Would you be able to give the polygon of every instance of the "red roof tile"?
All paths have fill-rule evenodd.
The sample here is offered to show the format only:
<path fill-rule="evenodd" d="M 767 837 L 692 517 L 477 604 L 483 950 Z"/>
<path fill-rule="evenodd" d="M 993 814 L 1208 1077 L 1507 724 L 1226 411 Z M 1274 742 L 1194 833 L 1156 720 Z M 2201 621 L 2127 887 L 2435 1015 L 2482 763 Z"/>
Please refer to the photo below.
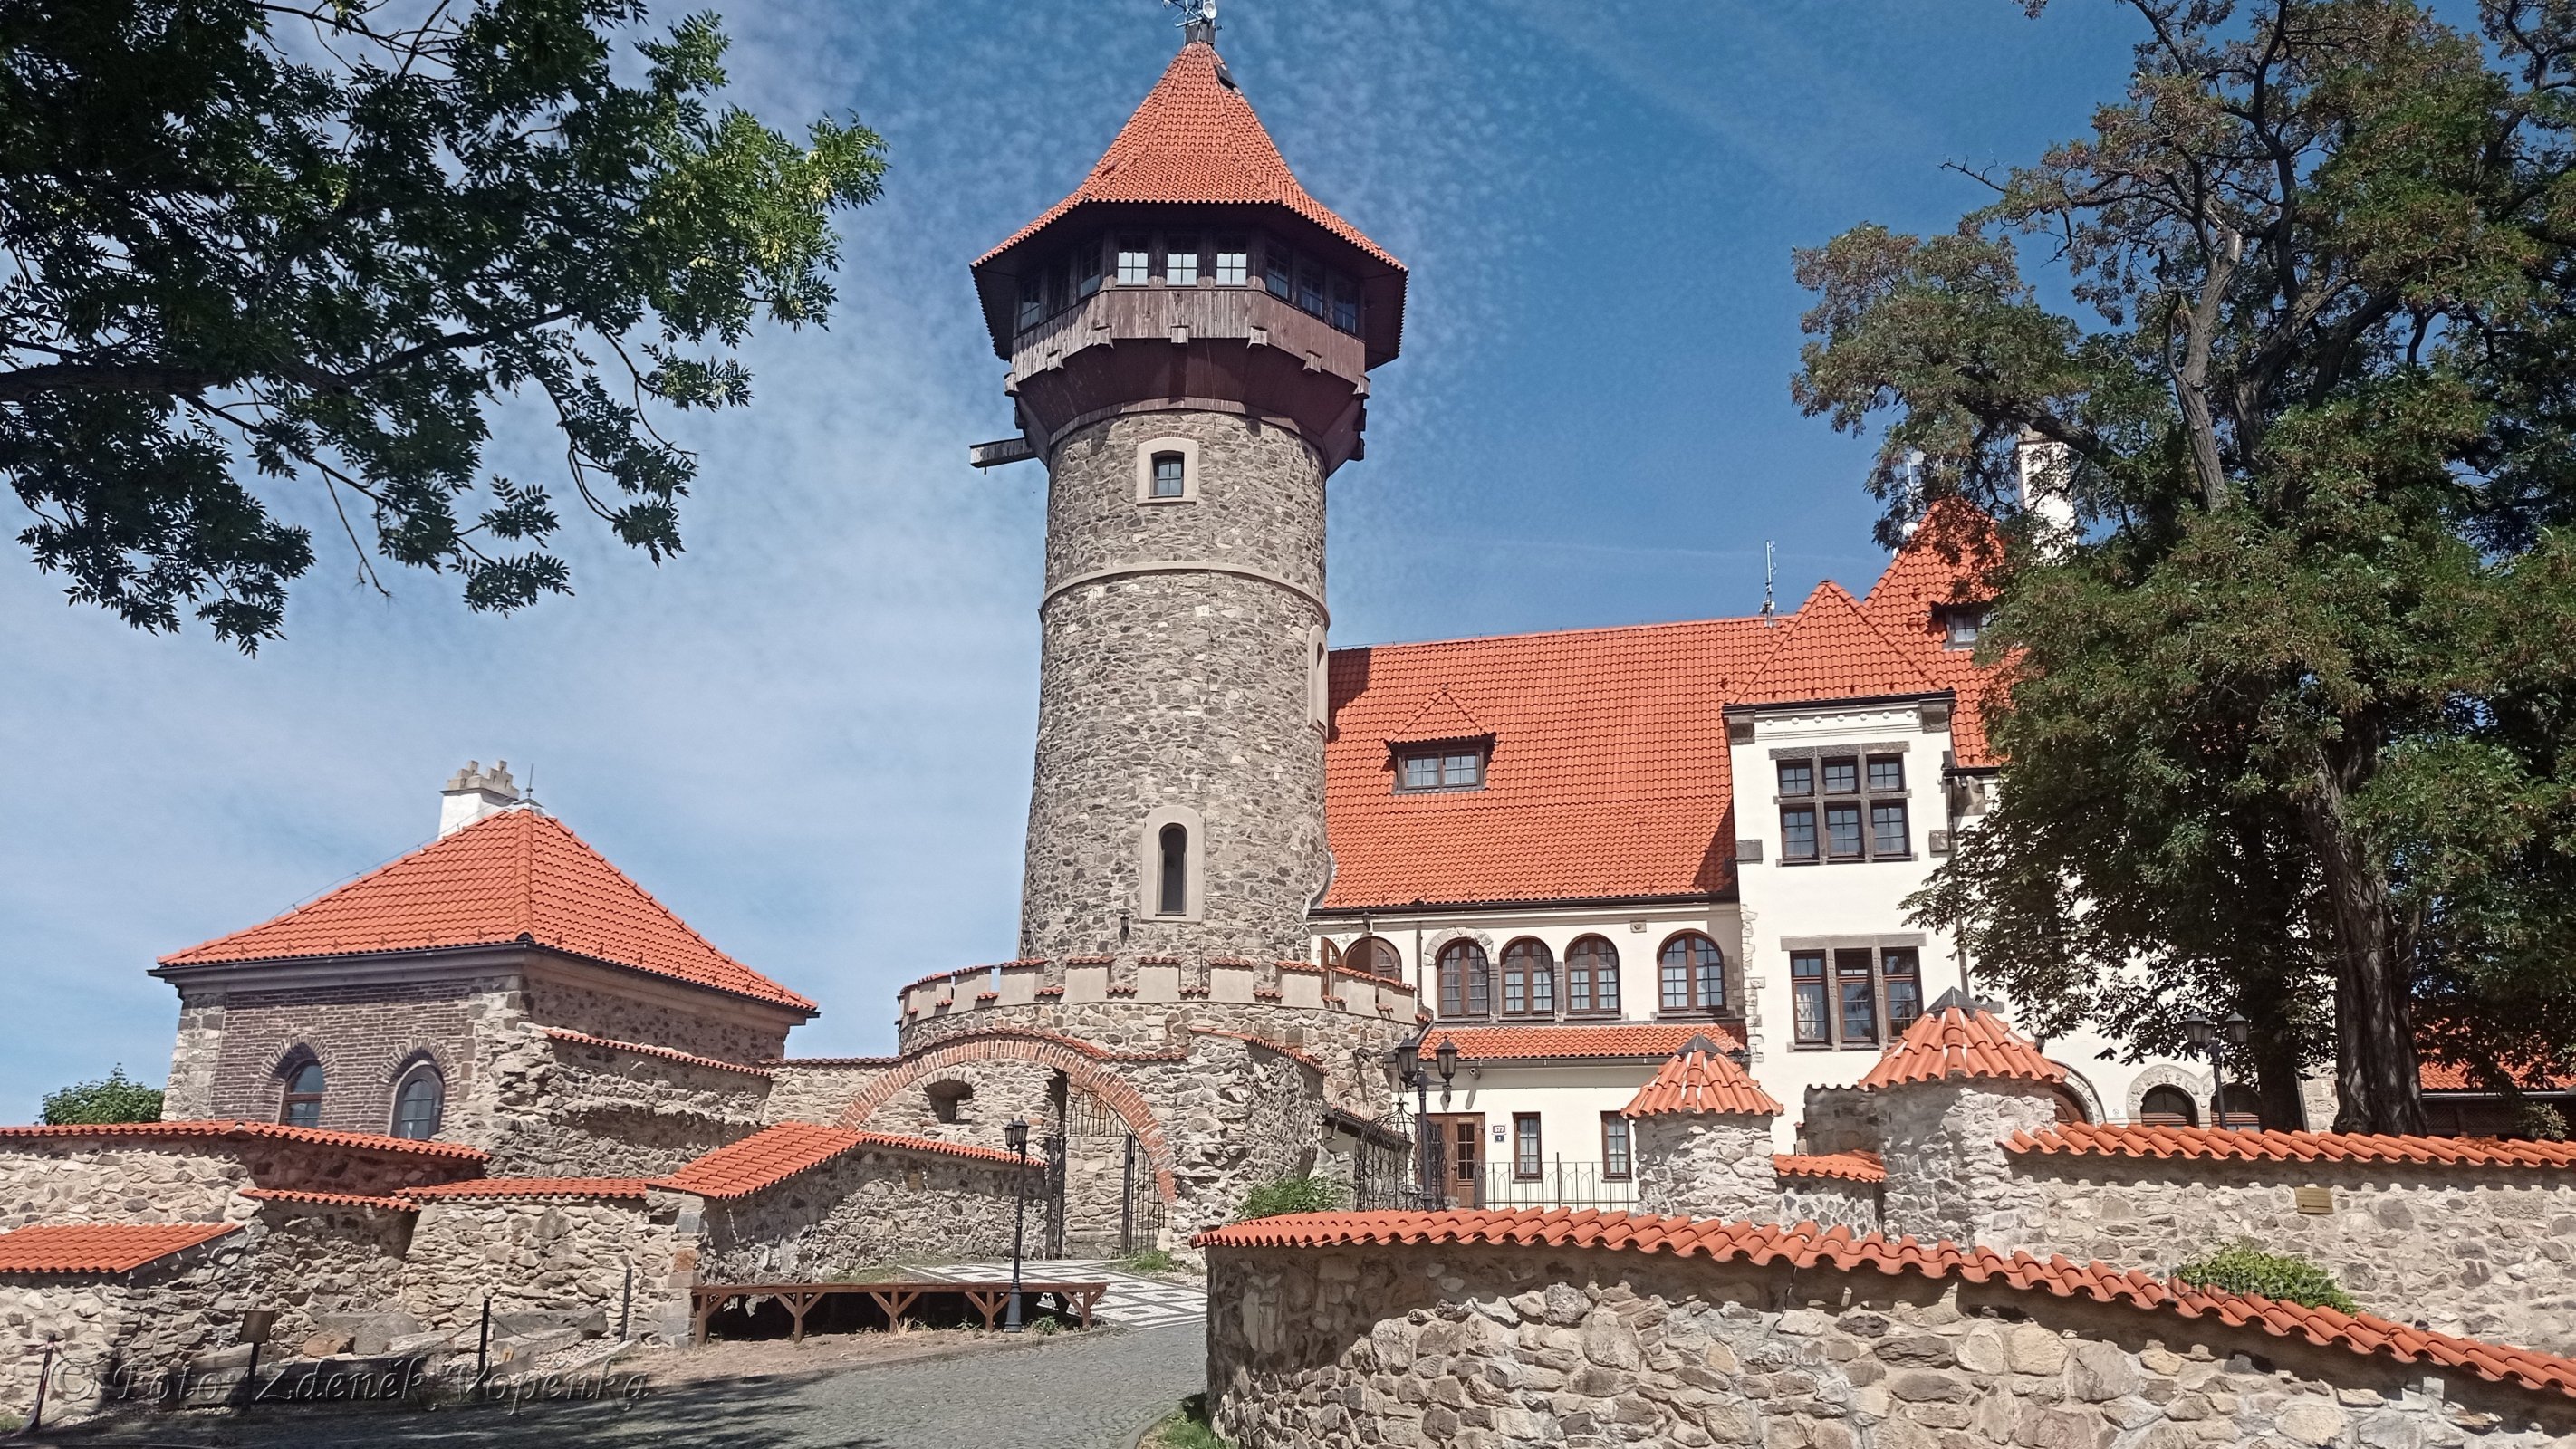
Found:
<path fill-rule="evenodd" d="M 1732 695 L 1731 704 L 1760 704 L 1932 694 L 1945 689 L 1923 668 L 1919 652 L 1900 649 L 1839 585 L 1829 580 L 1819 584 L 1799 610 L 1776 632 L 1775 642 L 1749 684 Z"/>
<path fill-rule="evenodd" d="M 1386 739 L 1389 745 L 1479 739 L 1489 732 L 1443 687 L 1436 691 L 1413 716 Z"/>
<path fill-rule="evenodd" d="M 240 1189 L 241 1196 L 258 1200 L 322 1206 L 351 1207 L 400 1212 L 416 1212 L 417 1205 L 401 1197 L 375 1196 L 304 1190 L 251 1187 Z"/>
<path fill-rule="evenodd" d="M 1834 1154 L 1808 1155 L 1779 1154 L 1773 1157 L 1775 1175 L 1783 1177 L 1805 1177 L 1828 1178 L 1867 1183 L 1883 1182 L 1886 1177 L 1883 1161 L 1877 1153 L 1864 1151 L 1850 1151 Z"/>
<path fill-rule="evenodd" d="M 162 958 L 163 965 L 199 965 L 520 943 L 545 947 L 811 1013 L 815 1005 L 718 950 L 561 823 L 532 809 L 504 811 L 460 829 L 275 919 Z"/>
<path fill-rule="evenodd" d="M 652 1184 L 711 1198 L 737 1198 L 757 1192 L 858 1149 L 869 1148 L 928 1153 L 1004 1163 L 1018 1163 L 1015 1155 L 999 1149 L 904 1136 L 791 1122 L 776 1124 L 698 1158 Z"/>
<path fill-rule="evenodd" d="M 1354 227 L 1314 199 L 1295 178 L 1242 91 L 1221 78 L 1221 64 L 1212 45 L 1194 42 L 1185 44 L 1079 188 L 976 261 L 979 267 L 1078 207 L 1098 203 L 1263 204 L 1282 206 L 1357 248 L 1386 268 L 1401 270 L 1401 264 Z"/>
<path fill-rule="evenodd" d="M 1622 1115 L 1632 1117 L 1681 1113 L 1778 1115 L 1782 1105 L 1755 1084 L 1745 1071 L 1704 1035 L 1696 1035 L 1666 1061 L 1653 1079 L 1623 1108 Z"/>
<path fill-rule="evenodd" d="M 656 1045 L 621 1041 L 560 1028 L 545 1028 L 544 1035 L 551 1039 L 572 1044 L 610 1049 L 702 1067 L 767 1077 L 772 1074 L 768 1068 L 691 1054 Z"/>
<path fill-rule="evenodd" d="M 2014 1031 L 2001 1017 L 1981 1008 L 1939 1003 L 1916 1020 L 1858 1083 L 1865 1090 L 1902 1084 L 1963 1079 L 2008 1079 L 2055 1083 L 2065 1080 L 2067 1069 L 2047 1059 L 2030 1040 Z"/>
<path fill-rule="evenodd" d="M 1297 1248 L 1394 1244 L 1528 1246 L 1624 1250 L 1727 1261 L 1915 1274 L 1934 1281 L 1948 1277 L 2201 1318 L 2405 1363 L 2425 1362 L 2538 1391 L 2576 1397 L 2576 1360 L 2421 1330 L 2376 1317 L 2175 1286 L 2139 1270 L 1975 1249 L 1831 1229 L 1552 1209 L 1313 1213 L 1250 1220 L 1202 1233 L 1192 1241 L 1198 1247 Z"/>
<path fill-rule="evenodd" d="M 134 1123 L 0 1126 L 0 1138 L 60 1138 L 119 1137 L 152 1140 L 203 1138 L 271 1139 L 386 1153 L 479 1162 L 489 1157 L 483 1150 L 458 1143 L 407 1139 L 384 1135 L 235 1120 L 194 1120 Z"/>
<path fill-rule="evenodd" d="M 1670 1056 L 1699 1034 L 1713 1035 L 1722 1049 L 1743 1044 L 1739 1028 L 1723 1023 L 1623 1023 L 1585 1024 L 1564 1023 L 1526 1026 L 1435 1026 L 1423 1049 L 1427 1057 L 1444 1038 L 1455 1043 L 1460 1059 L 1481 1061 L 1598 1058 L 1647 1059 Z"/>
<path fill-rule="evenodd" d="M 2465 1066 L 2428 1059 L 2419 1065 L 2419 1082 L 2424 1091 L 2494 1091 Z M 2557 1092 L 2576 1090 L 2576 1077 L 2545 1070 L 2526 1068 L 2515 1073 L 2515 1079 L 2524 1091 Z"/>
<path fill-rule="evenodd" d="M 1984 726 L 1984 696 L 1993 676 L 1978 667 L 1974 650 L 1947 648 L 1945 628 L 1935 606 L 1984 600 L 1990 593 L 1984 575 L 2002 562 L 2001 542 L 1990 519 L 1966 502 L 1952 498 L 1935 504 L 1860 606 L 1889 638 L 1913 655 L 1933 680 L 1957 693 L 1951 729 L 1955 763 L 1973 769 L 1998 763 L 1989 753 Z"/>
<path fill-rule="evenodd" d="M 644 1198 L 650 1183 L 640 1178 L 583 1177 L 482 1178 L 404 1189 L 403 1197 L 413 1199 L 608 1198 Z"/>
<path fill-rule="evenodd" d="M 2004 1144 L 2008 1150 L 2031 1153 L 2243 1161 L 2405 1163 L 2562 1169 L 2576 1168 L 2576 1143 L 2449 1137 L 2445 1138 L 2272 1130 L 2229 1130 L 2189 1127 L 2064 1124 L 2039 1131 L 2017 1133 Z"/>
<path fill-rule="evenodd" d="M 74 1273 L 125 1272 L 226 1235 L 240 1227 L 235 1223 L 182 1223 L 174 1224 L 31 1225 L 0 1234 L 0 1273 Z"/>

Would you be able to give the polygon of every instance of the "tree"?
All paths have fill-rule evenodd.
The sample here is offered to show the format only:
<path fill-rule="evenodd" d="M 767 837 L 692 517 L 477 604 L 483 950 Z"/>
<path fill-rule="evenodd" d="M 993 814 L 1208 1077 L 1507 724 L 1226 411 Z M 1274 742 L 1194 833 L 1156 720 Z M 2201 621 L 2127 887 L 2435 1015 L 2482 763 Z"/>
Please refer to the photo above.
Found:
<path fill-rule="evenodd" d="M 145 1086 L 126 1077 L 120 1063 L 104 1078 L 79 1082 L 44 1096 L 41 1106 L 42 1121 L 49 1125 L 85 1125 L 158 1121 L 163 1113 L 164 1090 Z"/>
<path fill-rule="evenodd" d="M 568 567 L 547 548 L 560 520 L 548 488 L 481 469 L 495 411 L 507 397 L 527 396 L 560 432 L 571 493 L 619 539 L 658 562 L 681 549 L 677 505 L 696 473 L 695 457 L 660 433 L 647 411 L 744 405 L 752 380 L 732 353 L 759 317 L 794 326 L 827 318 L 838 245 L 827 216 L 877 196 L 884 164 L 879 138 L 855 122 L 815 121 L 800 145 L 714 100 L 726 42 L 713 16 L 694 15 L 636 45 L 641 65 L 621 66 L 618 40 L 644 18 L 637 0 L 0 0 L 0 241 L 13 265 L 0 287 L 0 469 L 36 519 L 18 539 L 70 594 L 147 631 L 176 630 L 184 607 L 245 652 L 279 633 L 289 585 L 315 561 L 309 530 L 272 512 L 290 483 L 326 496 L 364 582 L 383 588 L 369 555 L 456 576 L 470 608 L 507 612 L 569 587 Z"/>
<path fill-rule="evenodd" d="M 2576 864 L 2576 540 L 2576 72 L 2576 2 L 2485 0 L 2472 35 L 2403 0 L 2124 0 L 2145 27 L 2127 95 L 2033 164 L 1987 175 L 1994 198 L 1948 234 L 1923 239 L 1863 225 L 1796 259 L 1800 279 L 1819 294 L 1794 395 L 1847 431 L 1886 421 L 1872 482 L 1891 534 L 1940 498 L 1963 497 L 2007 522 L 1988 647 L 2003 798 L 1916 902 L 1925 920 L 1961 928 L 1984 971 L 2019 996 L 2085 1012 L 2135 1045 L 2168 1046 L 2177 994 L 2261 1023 L 2267 1101 L 2331 1022 L 2342 1128 L 2419 1131 L 2418 1036 L 2483 1073 L 2567 1057 L 2576 1029 L 2567 887 Z M 2015 468 L 2035 455 L 2065 495 L 2071 526 L 2021 506 Z M 2035 251 L 2068 287 L 2078 311 L 2052 310 L 2021 268 Z M 2317 977 L 2332 981 L 2330 1018 L 2312 1008 Z"/>

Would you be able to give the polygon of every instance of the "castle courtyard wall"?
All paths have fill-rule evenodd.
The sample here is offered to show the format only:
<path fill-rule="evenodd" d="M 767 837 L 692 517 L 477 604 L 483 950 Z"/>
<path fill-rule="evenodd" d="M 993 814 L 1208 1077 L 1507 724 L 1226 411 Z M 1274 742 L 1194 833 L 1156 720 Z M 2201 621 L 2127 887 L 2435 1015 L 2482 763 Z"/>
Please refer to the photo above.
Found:
<path fill-rule="evenodd" d="M 258 1212 L 256 1201 L 238 1195 L 245 1186 L 377 1196 L 478 1174 L 482 1165 L 470 1159 L 424 1158 L 282 1139 L 190 1136 L 160 1141 L 115 1135 L 0 1137 L 0 1231 L 30 1224 L 204 1222 L 248 1220 Z"/>
<path fill-rule="evenodd" d="M 540 1029 L 523 1029 L 490 1062 L 491 1102 L 479 1143 L 493 1154 L 492 1175 L 654 1177 L 763 1126 L 770 1080 L 763 1069 L 741 1070 L 548 1036 Z"/>
<path fill-rule="evenodd" d="M 702 1282 L 731 1283 L 826 1280 L 874 1265 L 907 1259 L 1009 1256 L 1018 1199 L 1017 1168 L 1005 1163 L 960 1158 L 945 1153 L 862 1148 L 741 1199 L 707 1199 L 702 1206 L 703 1244 L 695 1263 Z M 1036 1230 L 1040 1174 L 1032 1172 L 1029 1186 L 1031 1230 Z"/>
<path fill-rule="evenodd" d="M 637 1333 L 686 1321 L 686 1293 L 696 1262 L 694 1233 L 682 1230 L 682 1219 L 695 1213 L 695 1198 L 655 1190 L 639 1197 L 504 1199 L 440 1198 L 423 1203 L 395 1289 L 401 1303 L 431 1329 L 473 1330 L 487 1296 L 495 1312 L 597 1313 L 605 1330 L 615 1332 L 624 1313 Z M 626 1299 L 632 1270 L 632 1310 Z"/>
<path fill-rule="evenodd" d="M 2033 1290 L 1859 1270 L 1733 1263 L 1540 1242 L 1509 1248 L 1423 1244 L 1335 1248 L 1210 1247 L 1209 1395 L 1216 1426 L 1245 1449 L 1564 1444 L 1766 1445 L 1771 1449 L 1958 1449 L 1985 1445 L 2157 1449 L 2196 1445 L 2482 1446 L 2534 1449 L 2576 1436 L 2576 1403 L 2520 1388 L 2223 1323 Z"/>

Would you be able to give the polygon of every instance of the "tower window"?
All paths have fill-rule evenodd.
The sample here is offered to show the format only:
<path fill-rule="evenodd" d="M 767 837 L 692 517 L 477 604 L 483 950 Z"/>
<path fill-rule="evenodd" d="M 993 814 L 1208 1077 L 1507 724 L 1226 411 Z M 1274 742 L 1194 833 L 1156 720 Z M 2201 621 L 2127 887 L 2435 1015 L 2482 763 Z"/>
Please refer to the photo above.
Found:
<path fill-rule="evenodd" d="M 1273 240 L 1265 243 L 1262 261 L 1263 285 L 1270 294 L 1283 300 L 1290 300 L 1293 295 L 1296 262 L 1293 253 Z"/>
<path fill-rule="evenodd" d="M 1298 262 L 1297 304 L 1303 310 L 1318 317 L 1326 316 L 1326 272 L 1321 263 L 1311 258 L 1299 257 Z"/>
<path fill-rule="evenodd" d="M 1188 236 L 1176 236 L 1165 239 L 1164 277 L 1169 286 L 1195 286 L 1199 280 L 1200 254 L 1197 238 Z"/>
<path fill-rule="evenodd" d="M 1142 286 L 1150 281 L 1152 269 L 1151 240 L 1143 235 L 1122 235 L 1117 242 L 1117 279 L 1120 285 Z"/>
<path fill-rule="evenodd" d="M 1155 453 L 1151 458 L 1152 476 L 1151 497 L 1158 499 L 1179 499 L 1185 496 L 1186 469 L 1184 456 L 1176 452 Z"/>
<path fill-rule="evenodd" d="M 444 1080 L 434 1066 L 423 1061 L 403 1077 L 396 1091 L 391 1136 L 413 1140 L 427 1140 L 435 1137 L 443 1121 Z"/>
<path fill-rule="evenodd" d="M 1018 327 L 1024 330 L 1045 319 L 1047 312 L 1043 272 L 1033 271 L 1022 277 L 1018 318 Z"/>
<path fill-rule="evenodd" d="M 325 1089 L 325 1074 L 318 1061 L 306 1060 L 288 1074 L 282 1095 L 279 1121 L 286 1125 L 319 1126 Z"/>
<path fill-rule="evenodd" d="M 1214 257 L 1214 281 L 1220 286 L 1240 286 L 1246 284 L 1249 273 L 1249 245 L 1247 239 L 1238 235 L 1218 237 Z"/>
<path fill-rule="evenodd" d="M 1188 879 L 1189 833 L 1185 826 L 1176 823 L 1164 826 L 1159 835 L 1159 857 L 1160 865 L 1157 913 L 1168 916 L 1188 915 Z"/>
<path fill-rule="evenodd" d="M 1330 321 L 1335 328 L 1348 333 L 1359 333 L 1361 316 L 1361 298 L 1358 284 L 1346 276 L 1336 274 L 1332 277 Z"/>

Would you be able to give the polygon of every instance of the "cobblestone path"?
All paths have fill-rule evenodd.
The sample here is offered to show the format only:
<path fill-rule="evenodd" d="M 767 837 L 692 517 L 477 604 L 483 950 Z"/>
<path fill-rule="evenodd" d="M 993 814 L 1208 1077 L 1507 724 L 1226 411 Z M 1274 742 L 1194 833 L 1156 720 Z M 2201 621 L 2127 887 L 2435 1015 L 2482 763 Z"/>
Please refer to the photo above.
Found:
<path fill-rule="evenodd" d="M 546 1449 L 659 1449 L 704 1444 L 736 1449 L 955 1449 L 986 1445 L 1016 1449 L 1123 1449 L 1140 1429 L 1204 1386 L 1204 1328 L 1192 1325 L 1063 1336 L 1027 1347 L 844 1370 L 814 1378 L 701 1384 L 656 1391 L 637 1403 L 538 1403 L 511 1415 L 504 1407 L 321 1414 L 266 1413 L 248 1422 L 173 1421 L 114 1436 L 167 1444 L 235 1445 L 263 1449 L 374 1449 L 378 1446 L 542 1445 Z"/>

